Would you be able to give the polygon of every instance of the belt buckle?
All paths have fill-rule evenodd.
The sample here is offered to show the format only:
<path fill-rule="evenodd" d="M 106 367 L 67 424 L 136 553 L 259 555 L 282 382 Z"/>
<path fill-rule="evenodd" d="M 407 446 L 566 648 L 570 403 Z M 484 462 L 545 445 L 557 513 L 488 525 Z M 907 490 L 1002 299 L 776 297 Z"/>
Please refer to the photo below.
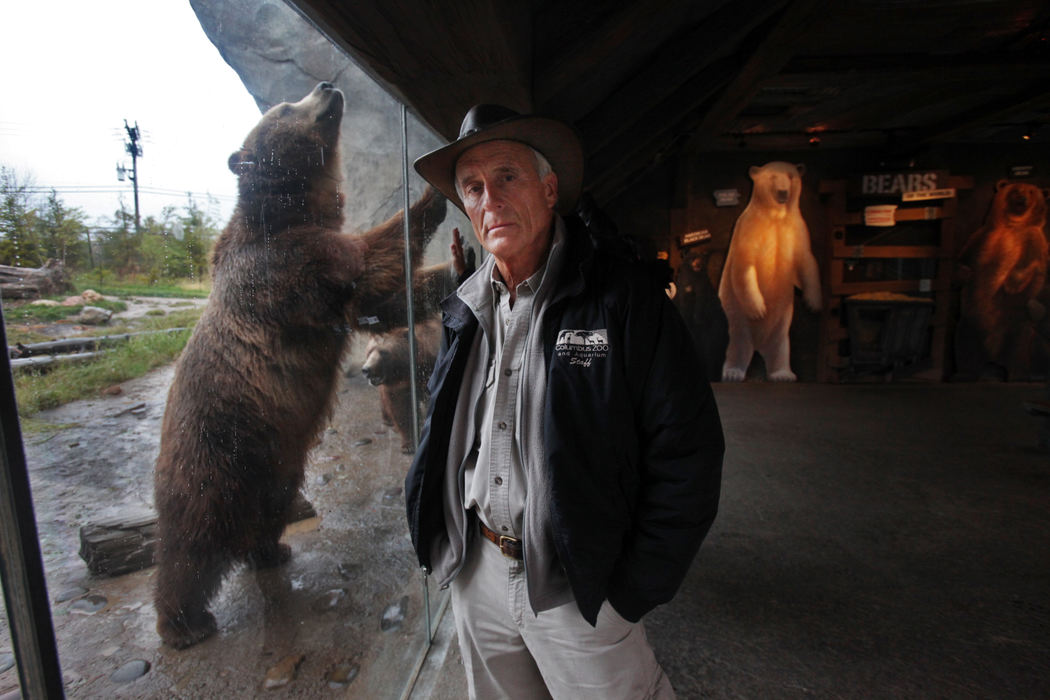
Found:
<path fill-rule="evenodd" d="M 520 557 L 516 555 L 515 550 L 516 548 L 520 548 L 520 540 L 511 536 L 500 535 L 498 545 L 503 556 L 514 559 L 519 559 Z"/>

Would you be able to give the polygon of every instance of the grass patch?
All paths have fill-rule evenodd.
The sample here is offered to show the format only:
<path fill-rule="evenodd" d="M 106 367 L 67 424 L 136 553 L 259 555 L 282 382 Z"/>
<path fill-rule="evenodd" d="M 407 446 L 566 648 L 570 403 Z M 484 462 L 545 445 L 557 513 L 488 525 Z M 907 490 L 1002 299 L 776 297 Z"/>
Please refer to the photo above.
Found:
<path fill-rule="evenodd" d="M 36 305 L 28 303 L 20 304 L 5 304 L 3 312 L 5 321 L 9 324 L 16 323 L 52 323 L 63 320 L 79 313 L 85 305 L 95 306 L 117 313 L 127 310 L 127 304 L 121 301 L 111 301 L 103 299 L 92 303 L 73 306 L 56 306 Z"/>
<path fill-rule="evenodd" d="M 140 376 L 157 367 L 174 362 L 190 337 L 190 329 L 182 332 L 135 337 L 97 358 L 79 364 L 59 366 L 48 371 L 18 372 L 14 378 L 20 416 L 25 419 L 44 409 L 53 408 L 68 402 L 93 396 L 106 387 Z"/>
<path fill-rule="evenodd" d="M 162 316 L 153 316 L 147 315 L 129 322 L 115 324 L 109 327 L 93 329 L 90 335 L 110 335 L 128 332 L 158 330 L 163 330 L 182 327 L 191 328 L 195 326 L 203 311 L 203 307 L 192 307 L 194 308 L 180 309 L 171 311 Z"/>
<path fill-rule="evenodd" d="M 120 280 L 107 276 L 100 285 L 97 275 L 83 274 L 74 277 L 73 282 L 76 289 L 81 291 L 91 289 L 103 295 L 120 297 L 137 296 L 172 298 L 207 298 L 211 288 L 210 280 L 163 280 L 152 283 L 136 279 Z"/>
<path fill-rule="evenodd" d="M 50 439 L 56 434 L 64 430 L 79 427 L 81 423 L 54 423 L 31 417 L 20 419 L 20 427 L 23 437 L 32 439 L 36 443 L 40 443 L 45 442 Z"/>

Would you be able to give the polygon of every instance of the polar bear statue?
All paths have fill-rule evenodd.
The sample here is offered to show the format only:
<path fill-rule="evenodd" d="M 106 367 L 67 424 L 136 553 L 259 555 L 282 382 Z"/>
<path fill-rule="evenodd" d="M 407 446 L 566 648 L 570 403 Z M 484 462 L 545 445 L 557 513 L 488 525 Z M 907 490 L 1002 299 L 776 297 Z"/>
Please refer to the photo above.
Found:
<path fill-rule="evenodd" d="M 782 162 L 771 162 L 760 167 L 752 166 L 749 171 L 754 186 L 750 200 L 735 224 L 718 293 L 729 323 L 729 341 L 722 373 L 722 381 L 743 381 L 754 352 L 758 351 L 765 361 L 768 379 L 772 381 L 796 381 L 790 366 L 789 330 L 793 315 L 794 287 L 801 288 L 805 302 L 812 310 L 820 310 L 821 296 L 818 267 L 811 250 L 808 228 L 800 212 L 799 204 L 803 166 Z"/>

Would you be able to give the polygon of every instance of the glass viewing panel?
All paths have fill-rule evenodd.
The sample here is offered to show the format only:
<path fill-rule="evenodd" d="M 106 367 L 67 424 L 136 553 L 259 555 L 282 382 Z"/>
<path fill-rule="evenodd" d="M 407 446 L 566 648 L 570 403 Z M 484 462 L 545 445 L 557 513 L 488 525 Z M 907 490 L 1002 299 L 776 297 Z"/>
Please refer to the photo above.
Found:
<path fill-rule="evenodd" d="M 11 641 L 6 612 L 0 611 L 0 650 L 0 697 L 19 691 L 20 687 L 13 646 Z"/>
<path fill-rule="evenodd" d="M 482 251 L 473 233 L 468 218 L 448 201 L 444 219 L 428 239 L 419 269 L 413 277 L 414 285 L 413 293 L 417 344 L 416 354 L 420 378 L 429 376 L 441 335 L 441 322 L 440 301 L 454 291 L 459 282 L 471 273 L 480 262 Z M 417 119 L 409 114 L 407 129 L 408 163 L 413 163 L 416 158 L 440 146 L 444 143 Z M 447 607 L 448 594 L 435 583 L 427 585 L 428 607 L 431 617 L 430 629 L 435 631 L 443 616 L 452 612 Z M 428 185 L 414 170 L 410 168 L 409 181 L 413 200 L 426 194 Z M 464 257 L 458 265 L 452 258 L 450 247 L 455 231 L 459 232 Z M 425 386 L 421 386 L 423 394 L 420 404 L 422 411 L 426 403 Z"/>
<path fill-rule="evenodd" d="M 83 150 L 45 151 L 19 158 L 14 138 L 0 131 L 4 203 L 0 264 L 37 269 L 42 278 L 57 279 L 47 260 L 61 260 L 70 283 L 36 293 L 4 287 L 3 306 L 10 342 L 24 345 L 14 370 L 24 443 L 65 690 L 69 697 L 254 697 L 270 687 L 309 697 L 335 691 L 350 697 L 396 697 L 414 680 L 443 601 L 427 599 L 405 525 L 403 486 L 425 407 L 425 383 L 433 359 L 437 301 L 455 287 L 449 249 L 453 225 L 476 247 L 465 218 L 438 198 L 431 201 L 409 162 L 440 142 L 369 78 L 297 13 L 281 3 L 259 2 L 161 3 L 144 16 L 134 5 L 108 10 L 71 3 L 66 55 L 88 65 L 110 26 L 126 27 L 120 15 L 135 16 L 135 31 L 117 36 L 145 72 L 135 84 L 104 81 L 121 62 L 112 55 L 80 82 L 92 96 L 120 94 L 117 121 L 105 99 L 75 99 L 81 122 L 106 125 L 80 135 Z M 300 207 L 294 188 L 251 177 L 265 167 L 333 168 L 324 126 L 337 112 L 321 80 L 330 79 L 346 98 L 339 133 L 344 224 L 339 235 L 372 237 L 369 253 L 400 261 L 380 278 L 359 251 L 306 262 L 280 237 L 321 235 L 300 222 L 330 224 L 334 194 L 310 178 L 316 193 L 292 218 L 274 202 Z M 192 543 L 178 563 L 192 562 L 197 581 L 212 561 L 231 561 L 215 591 L 173 584 L 151 556 L 158 530 L 154 480 L 175 364 L 194 327 L 198 361 L 179 370 L 182 387 L 171 400 L 188 422 L 169 425 L 163 448 L 173 475 L 163 490 L 176 504 L 164 518 L 168 542 Z M 306 457 L 301 488 L 280 541 L 291 548 L 288 562 L 257 567 L 235 554 L 251 542 L 254 564 L 273 564 L 280 552 L 263 546 L 264 512 L 288 493 L 275 474 L 296 459 L 278 451 L 282 440 L 310 432 L 307 417 L 330 385 L 335 398 Z M 38 81 L 25 93 L 5 80 L 9 92 L 0 121 L 32 131 L 33 116 L 20 116 L 11 102 L 44 102 L 69 121 L 69 97 Z M 158 587 L 187 610 L 206 602 L 216 622 L 212 635 L 202 613 L 174 620 L 174 639 L 196 642 L 178 651 L 160 640 L 153 597 Z M 262 109 L 315 94 L 283 121 L 293 134 L 259 140 L 266 148 L 240 150 Z M 334 286 L 354 294 L 346 319 L 318 326 L 311 294 Z M 225 259 L 243 284 L 217 286 L 207 261 L 226 223 L 249 229 L 229 242 Z M 408 198 L 422 219 L 412 218 L 415 265 L 429 282 L 410 295 L 402 223 L 406 172 L 411 172 Z M 5 612 L 0 617 L 0 694 L 19 687 Z M 100 185 L 75 167 L 100 142 L 107 179 Z M 51 27 L 43 9 L 28 9 L 7 27 Z M 243 322 L 275 300 L 297 311 Z M 19 59 L 26 66 L 55 41 L 37 38 Z M 102 335 L 114 338 L 103 345 L 59 345 L 56 341 Z M 347 344 L 340 364 L 320 353 L 334 342 Z M 418 334 L 408 342 L 410 296 Z M 207 304 L 206 317 L 227 314 L 225 323 L 198 322 Z M 179 170 L 178 151 L 192 159 L 193 170 Z M 203 453 L 215 458 L 191 467 L 184 460 Z M 163 71 L 173 62 L 189 82 Z M 237 177 L 241 177 L 241 209 L 236 215 Z"/>

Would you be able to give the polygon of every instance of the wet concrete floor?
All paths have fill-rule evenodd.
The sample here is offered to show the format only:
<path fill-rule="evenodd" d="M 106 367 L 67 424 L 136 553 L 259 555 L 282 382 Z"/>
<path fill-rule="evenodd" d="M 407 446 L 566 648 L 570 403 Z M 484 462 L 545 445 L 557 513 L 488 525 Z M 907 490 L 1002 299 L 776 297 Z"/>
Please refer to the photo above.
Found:
<path fill-rule="evenodd" d="M 751 383 L 714 386 L 728 440 L 719 517 L 675 600 L 645 617 L 649 638 L 680 698 L 1050 698 L 1050 455 L 1037 447 L 1039 424 L 1021 408 L 1024 401 L 1046 397 L 1046 386 L 989 384 L 790 385 Z M 463 673 L 449 614 L 414 699 L 451 700 L 466 697 Z"/>

